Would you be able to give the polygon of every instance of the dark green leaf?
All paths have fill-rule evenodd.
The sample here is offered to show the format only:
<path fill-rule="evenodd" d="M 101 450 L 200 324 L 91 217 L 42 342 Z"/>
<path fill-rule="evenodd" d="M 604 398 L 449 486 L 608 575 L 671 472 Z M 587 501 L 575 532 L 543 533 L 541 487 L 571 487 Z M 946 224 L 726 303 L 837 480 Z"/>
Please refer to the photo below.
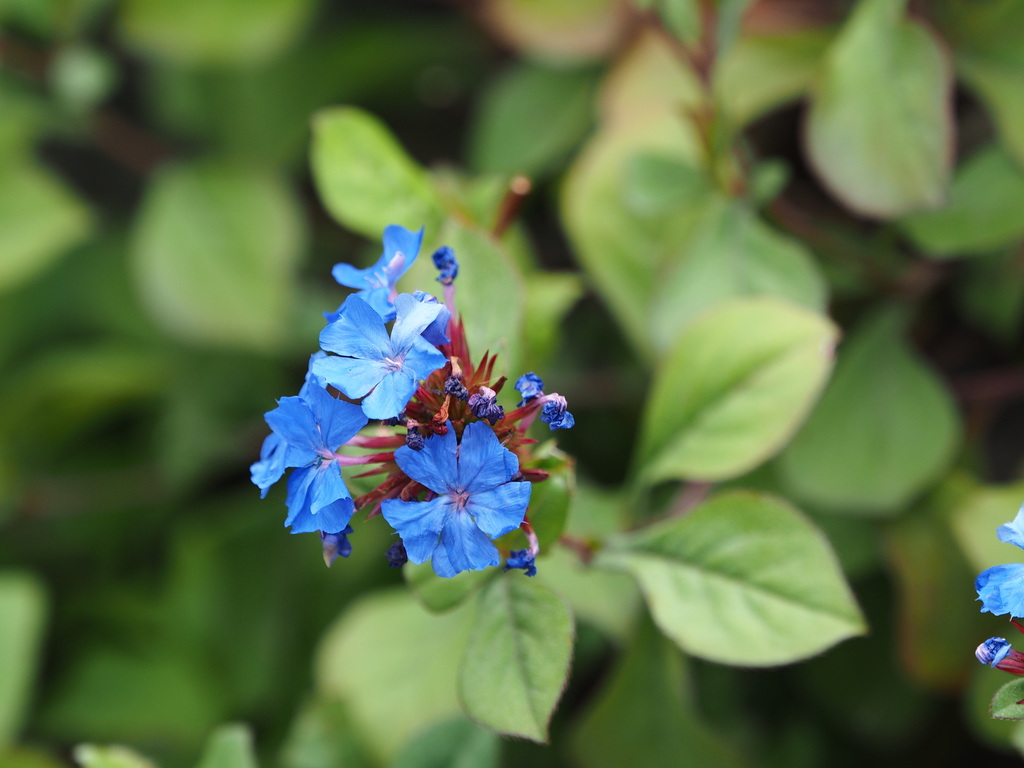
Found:
<path fill-rule="evenodd" d="M 1024 311 L 1024 265 L 1019 248 L 1011 248 L 973 259 L 965 267 L 963 279 L 957 280 L 954 286 L 958 291 L 958 299 L 963 312 L 972 321 L 1004 344 L 1010 344 L 1016 339 L 1020 329 L 1020 319 Z"/>
<path fill-rule="evenodd" d="M 180 337 L 204 343 L 242 347 L 266 352 L 273 351 L 285 337 L 295 291 L 295 272 L 303 250 L 305 235 L 300 210 L 290 190 L 279 178 L 245 167 L 205 164 L 164 168 L 150 184 L 136 227 L 133 253 L 139 286 L 154 317 L 166 330 Z"/>
<path fill-rule="evenodd" d="M 860 0 L 826 57 L 820 81 L 814 91 L 808 120 L 807 147 L 813 166 L 831 192 L 857 213 L 878 218 L 892 218 L 943 203 L 952 159 L 952 88 L 951 65 L 943 48 L 926 27 L 903 19 L 905 0 Z"/>
<path fill-rule="evenodd" d="M 680 335 L 658 370 L 646 409 L 640 460 L 643 479 L 649 483 L 672 478 L 719 480 L 745 473 L 783 447 L 812 406 L 830 370 L 836 329 L 826 318 L 773 299 L 747 299 L 728 302 L 694 320 Z"/>
<path fill-rule="evenodd" d="M 418 565 L 410 562 L 403 566 L 402 571 L 406 582 L 420 603 L 431 612 L 443 612 L 460 604 L 469 596 L 483 585 L 495 572 L 493 568 L 482 571 L 466 571 L 448 579 L 435 574 L 432 566 L 429 562 Z"/>
<path fill-rule="evenodd" d="M 875 514 L 895 514 L 902 510 L 912 497 L 940 475 L 952 459 L 960 429 L 951 396 L 935 373 L 910 349 L 904 338 L 905 316 L 898 308 L 875 312 L 856 329 L 840 350 L 836 373 L 811 416 L 779 460 L 778 467 L 786 486 L 802 500 L 831 510 Z"/>
<path fill-rule="evenodd" d="M 42 649 L 42 636 L 47 610 L 45 593 L 41 584 L 34 577 L 23 573 L 5 572 L 0 575 L 0 659 L 5 660 L 0 666 L 0 753 L 17 740 L 32 694 L 37 663 Z"/>
<path fill-rule="evenodd" d="M 574 623 L 568 608 L 558 596 L 516 571 L 495 579 L 487 590 L 480 594 L 472 630 L 466 647 L 459 678 L 459 695 L 467 714 L 476 721 L 503 734 L 525 737 L 537 742 L 547 742 L 550 718 L 567 682 L 573 645 Z"/>
<path fill-rule="evenodd" d="M 440 203 L 425 171 L 408 155 L 383 123 L 368 113 L 353 107 L 340 107 L 317 112 L 313 119 L 312 169 L 317 188 L 324 206 L 343 225 L 372 239 L 379 239 L 388 224 L 398 224 L 411 229 L 426 227 L 428 236 L 436 236 L 441 218 Z"/>
<path fill-rule="evenodd" d="M 499 755 L 500 743 L 495 735 L 462 718 L 435 726 L 412 740 L 388 768 L 497 768 Z"/>
<path fill-rule="evenodd" d="M 902 226 L 921 249 L 932 256 L 947 257 L 990 251 L 1009 244 L 1024 237 L 1024 218 L 1019 214 L 1024 207 L 1024 173 L 1008 154 L 997 146 L 991 146 L 975 153 L 958 171 L 952 186 L 948 203 L 941 208 L 912 216 L 903 221 Z"/>
<path fill-rule="evenodd" d="M 598 554 L 597 565 L 630 572 L 638 580 L 654 619 L 661 630 L 687 652 L 716 662 L 746 666 L 768 666 L 788 663 L 813 656 L 836 643 L 865 631 L 864 621 L 825 538 L 795 509 L 772 497 L 736 492 L 721 495 L 680 517 L 623 537 Z"/>

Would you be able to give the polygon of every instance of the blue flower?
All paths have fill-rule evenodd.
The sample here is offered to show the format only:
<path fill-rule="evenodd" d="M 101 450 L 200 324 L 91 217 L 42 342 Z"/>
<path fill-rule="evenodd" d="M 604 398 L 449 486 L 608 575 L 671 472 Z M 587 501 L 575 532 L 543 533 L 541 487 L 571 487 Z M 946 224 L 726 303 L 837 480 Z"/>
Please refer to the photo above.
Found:
<path fill-rule="evenodd" d="M 467 402 L 471 411 L 477 418 L 487 420 L 492 426 L 499 420 L 504 417 L 504 408 L 496 403 L 496 394 L 494 390 L 481 385 L 478 392 L 470 396 Z"/>
<path fill-rule="evenodd" d="M 341 308 L 339 318 L 325 327 L 320 335 L 321 347 L 342 357 L 327 357 L 314 361 L 312 369 L 328 383 L 352 399 L 364 398 L 361 408 L 369 418 L 388 419 L 401 413 L 415 392 L 419 381 L 446 364 L 447 358 L 420 334 L 435 321 L 443 307 L 439 304 L 418 301 L 409 294 L 400 294 L 395 301 L 397 317 L 389 339 L 382 317 L 358 296 L 350 296 Z"/>
<path fill-rule="evenodd" d="M 451 314 L 448 308 L 438 302 L 437 298 L 422 291 L 416 291 L 411 295 L 418 301 L 439 306 L 440 308 L 437 317 L 423 330 L 421 335 L 429 342 L 437 347 L 450 342 L 447 332 Z"/>
<path fill-rule="evenodd" d="M 423 235 L 423 229 L 413 232 L 397 225 L 389 225 L 383 233 L 383 253 L 375 265 L 366 269 L 357 269 L 350 264 L 340 263 L 334 266 L 332 274 L 336 281 L 343 286 L 361 289 L 356 294 L 374 309 L 386 322 L 395 318 L 394 300 L 396 295 L 395 284 L 417 258 Z M 329 320 L 335 319 L 332 315 L 328 315 Z"/>
<path fill-rule="evenodd" d="M 975 653 L 976 657 L 980 663 L 994 667 L 1006 657 L 1012 650 L 1011 644 L 1003 638 L 999 637 L 992 637 L 987 640 L 978 646 Z"/>
<path fill-rule="evenodd" d="M 991 567 L 977 577 L 975 584 L 976 590 L 982 603 L 981 612 L 990 612 L 996 615 L 1010 614 L 1014 618 L 1024 617 L 1024 564 L 1009 564 Z M 1004 524 L 997 529 L 997 536 L 1000 541 L 1024 548 L 1024 504 L 1015 518 L 1011 523 Z"/>
<path fill-rule="evenodd" d="M 506 572 L 511 569 L 523 569 L 526 576 L 531 577 L 536 576 L 537 570 L 535 563 L 535 556 L 531 553 L 529 549 L 511 551 L 503 570 Z"/>
<path fill-rule="evenodd" d="M 285 466 L 295 468 L 288 479 L 287 507 L 289 511 L 285 524 L 295 533 L 319 531 L 330 534 L 343 532 L 354 511 L 354 504 L 340 472 L 345 459 L 336 453 L 337 449 L 352 438 L 368 421 L 360 407 L 334 398 L 322 386 L 312 385 L 305 389 L 304 396 L 282 398 L 275 409 L 266 414 L 265 419 L 280 441 L 276 451 L 283 452 Z"/>
<path fill-rule="evenodd" d="M 498 551 L 491 541 L 519 527 L 524 518 L 531 493 L 531 483 L 510 480 L 519 470 L 518 457 L 501 445 L 492 430 L 483 422 L 468 423 L 459 444 L 449 421 L 447 434 L 430 437 L 419 452 L 401 446 L 395 453 L 395 460 L 404 473 L 433 492 L 436 497 L 426 501 L 385 500 L 382 504 L 382 515 L 402 538 L 409 560 L 418 564 L 431 560 L 434 571 L 442 577 L 450 577 L 466 570 L 480 570 L 499 563 Z"/>
<path fill-rule="evenodd" d="M 543 380 L 533 372 L 529 372 L 519 377 L 514 385 L 516 390 L 520 392 L 522 398 L 517 407 L 521 407 L 530 401 L 544 394 L 543 391 Z"/>
<path fill-rule="evenodd" d="M 549 396 L 543 407 L 540 418 L 541 421 L 549 424 L 549 428 L 553 431 L 557 429 L 567 429 L 573 427 L 575 423 L 574 417 L 567 409 L 567 402 L 565 398 L 559 395 L 555 394 Z"/>
<path fill-rule="evenodd" d="M 432 257 L 433 262 L 436 268 L 440 271 L 440 275 L 436 279 L 444 285 L 451 285 L 457 276 L 459 267 L 458 262 L 451 248 L 447 246 L 442 246 L 435 251 Z"/>
<path fill-rule="evenodd" d="M 337 533 L 328 533 L 320 531 L 324 561 L 329 568 L 338 556 L 346 558 L 351 554 L 352 548 L 351 544 L 348 540 L 348 534 L 354 533 L 352 527 L 348 524 L 343 530 Z"/>

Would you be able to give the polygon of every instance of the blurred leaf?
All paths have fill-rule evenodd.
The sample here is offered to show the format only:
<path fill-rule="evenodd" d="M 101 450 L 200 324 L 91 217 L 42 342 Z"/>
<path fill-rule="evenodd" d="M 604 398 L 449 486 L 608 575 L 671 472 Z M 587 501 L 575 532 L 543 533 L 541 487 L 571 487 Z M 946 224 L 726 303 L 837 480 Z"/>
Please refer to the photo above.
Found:
<path fill-rule="evenodd" d="M 370 768 L 374 766 L 365 755 L 358 741 L 352 724 L 342 705 L 335 701 L 314 700 L 302 708 L 292 725 L 281 751 L 280 765 L 285 768 Z"/>
<path fill-rule="evenodd" d="M 1020 559 L 1018 550 L 998 539 L 995 532 L 998 527 L 1013 520 L 1024 499 L 1024 481 L 1000 486 L 983 486 L 974 489 L 951 510 L 949 519 L 952 530 L 972 569 L 979 572 L 993 566 Z"/>
<path fill-rule="evenodd" d="M 831 31 L 816 29 L 806 29 L 787 33 L 742 37 L 717 63 L 714 75 L 715 94 L 724 111 L 738 129 L 779 106 L 802 96 L 810 89 L 820 71 L 822 58 L 832 38 Z"/>
<path fill-rule="evenodd" d="M 557 542 L 564 530 L 575 487 L 575 471 L 571 460 L 558 450 L 557 457 L 553 457 L 547 461 L 538 463 L 537 467 L 550 473 L 548 478 L 532 485 L 528 511 L 530 521 L 542 549 L 552 546 Z"/>
<path fill-rule="evenodd" d="M 565 64 L 596 58 L 609 51 L 622 34 L 626 11 L 624 4 L 609 0 L 488 0 L 484 5 L 483 18 L 495 33 L 529 57 L 548 62 Z"/>
<path fill-rule="evenodd" d="M 866 631 L 863 619 L 826 539 L 797 511 L 780 500 L 750 493 L 732 492 L 715 497 L 682 517 L 656 524 L 612 542 L 597 555 L 596 565 L 630 572 L 639 582 L 656 625 L 686 652 L 715 662 L 747 666 L 768 666 L 789 663 L 815 655 L 838 642 Z"/>
<path fill-rule="evenodd" d="M 248 726 L 241 724 L 229 724 L 218 727 L 209 738 L 197 768 L 257 768 L 257 764 L 253 744 L 252 734 Z"/>
<path fill-rule="evenodd" d="M 626 164 L 623 194 L 623 199 L 630 211 L 642 216 L 659 216 L 669 214 L 694 200 L 712 194 L 713 190 L 710 179 L 697 168 L 674 157 L 651 154 L 640 154 L 631 158 Z"/>
<path fill-rule="evenodd" d="M 657 0 L 657 6 L 666 28 L 688 47 L 694 47 L 699 43 L 702 32 L 702 21 L 699 0 Z"/>
<path fill-rule="evenodd" d="M 969 320 L 1005 344 L 1013 343 L 1020 330 L 1020 320 L 1024 310 L 1024 259 L 1020 248 L 1015 247 L 973 259 L 965 267 L 965 274 L 954 283 L 960 306 Z"/>
<path fill-rule="evenodd" d="M 537 583 L 552 589 L 569 603 L 573 614 L 578 621 L 590 624 L 617 642 L 624 642 L 641 600 L 634 580 L 625 574 L 602 570 L 581 564 L 577 555 L 561 545 L 544 553 L 538 563 Z M 591 509 L 586 508 L 581 511 L 585 514 Z"/>
<path fill-rule="evenodd" d="M 768 458 L 783 446 L 811 408 L 830 371 L 836 330 L 826 318 L 773 299 L 747 299 L 727 302 L 701 316 L 684 329 L 658 369 L 645 411 L 643 435 L 639 457 L 643 482 L 650 483 L 673 478 L 720 480 L 741 474 Z"/>
<path fill-rule="evenodd" d="M 525 275 L 525 303 L 523 313 L 524 326 L 523 355 L 523 367 L 537 367 L 546 362 L 554 352 L 560 339 L 564 318 L 585 292 L 580 275 L 569 273 L 540 272 Z"/>
<path fill-rule="evenodd" d="M 743 203 L 717 198 L 709 201 L 679 259 L 664 271 L 652 303 L 652 332 L 659 348 L 669 348 L 680 332 L 695 316 L 729 299 L 747 296 L 775 296 L 814 311 L 823 311 L 826 301 L 826 285 L 813 257 L 801 242 L 771 229 Z"/>
<path fill-rule="evenodd" d="M 268 59 L 293 43 L 302 31 L 315 5 L 314 0 L 219 0 L 213 3 L 202 0 L 178 0 L 171 4 L 158 0 L 126 0 L 120 7 L 120 30 L 128 43 L 144 54 L 160 56 L 184 64 L 242 65 Z"/>
<path fill-rule="evenodd" d="M 1024 173 L 999 146 L 990 146 L 972 155 L 957 172 L 947 204 L 938 209 L 914 215 L 904 220 L 901 225 L 923 252 L 936 257 L 950 257 L 994 250 L 1024 237 L 1024 218 L 1019 214 L 1024 206 Z"/>
<path fill-rule="evenodd" d="M 499 761 L 500 742 L 496 736 L 471 722 L 461 718 L 437 725 L 413 739 L 390 765 L 389 768 L 497 768 Z"/>
<path fill-rule="evenodd" d="M 118 72 L 113 59 L 100 49 L 80 44 L 76 44 L 60 48 L 49 67 L 48 76 L 56 95 L 65 106 L 74 111 L 83 112 L 96 106 L 110 94 L 118 83 Z"/>
<path fill-rule="evenodd" d="M 247 167 L 210 164 L 194 164 L 164 168 L 151 183 L 136 224 L 133 256 L 138 284 L 155 319 L 172 334 L 198 342 L 270 352 L 286 337 L 285 327 L 290 317 L 295 285 L 295 271 L 302 254 L 305 235 L 300 209 L 290 190 L 279 178 Z"/>
<path fill-rule="evenodd" d="M 65 741 L 93 738 L 105 740 L 122 740 L 168 742 L 186 748 L 198 748 L 213 723 L 223 720 L 224 700 L 216 679 L 209 670 L 186 656 L 154 648 L 146 655 L 131 655 L 101 648 L 84 654 L 63 678 L 52 696 L 48 698 L 42 716 L 41 729 L 52 737 Z"/>
<path fill-rule="evenodd" d="M 628 647 L 583 716 L 571 740 L 571 748 L 578 764 L 590 768 L 659 768 L 677 764 L 683 755 L 688 764 L 724 768 L 745 764 L 726 743 L 715 737 L 700 720 L 691 700 L 690 686 L 683 657 L 656 629 L 646 616 L 638 625 Z"/>
<path fill-rule="evenodd" d="M 0 751 L 0 768 L 66 768 L 66 763 L 58 762 L 45 753 L 33 750 L 23 749 L 16 749 L 12 751 Z"/>
<path fill-rule="evenodd" d="M 43 632 L 47 611 L 47 599 L 42 585 L 28 573 L 0 572 L 0 659 L 4 660 L 0 667 L 0 754 L 16 741 L 31 700 L 36 669 L 43 643 Z"/>
<path fill-rule="evenodd" d="M 101 746 L 90 744 L 81 744 L 74 748 L 74 758 L 82 768 L 155 768 L 154 763 L 135 752 L 123 746 Z"/>
<path fill-rule="evenodd" d="M 445 578 L 435 574 L 431 563 L 415 564 L 408 561 L 402 568 L 402 574 L 412 593 L 423 606 L 431 612 L 440 613 L 459 605 L 468 597 L 480 589 L 496 572 L 493 568 L 480 571 L 465 571 L 449 578 Z"/>
<path fill-rule="evenodd" d="M 1008 720 L 1024 720 L 1024 694 L 1024 680 L 1017 679 L 1005 684 L 997 692 L 992 700 L 991 707 L 992 718 Z"/>
<path fill-rule="evenodd" d="M 514 573 L 497 577 L 479 597 L 473 625 L 465 651 L 459 677 L 459 696 L 468 715 L 477 722 L 502 734 L 518 736 L 544 743 L 548 742 L 548 723 L 567 683 L 573 646 L 574 622 L 568 607 L 560 597 L 521 574 Z"/>
<path fill-rule="evenodd" d="M 1024 91 L 1018 86 L 1024 74 L 1024 49 L 1020 32 L 1024 26 L 1024 7 L 1016 0 L 991 0 L 982 4 L 961 0 L 948 0 L 938 8 L 944 34 L 951 41 L 957 72 L 965 82 L 981 99 L 991 112 L 1004 144 L 1020 166 L 1024 169 Z"/>
<path fill-rule="evenodd" d="M 90 230 L 90 216 L 82 203 L 46 172 L 30 163 L 14 159 L 0 162 L 0 255 L 0 292 L 7 291 L 43 272 L 71 247 L 83 239 Z"/>
<path fill-rule="evenodd" d="M 911 499 L 942 473 L 953 457 L 960 430 L 956 409 L 944 384 L 904 340 L 906 313 L 896 307 L 874 312 L 857 327 L 840 350 L 835 374 L 812 414 L 778 462 L 779 475 L 794 495 L 808 503 L 835 511 L 883 515 L 900 513 Z"/>
<path fill-rule="evenodd" d="M 383 123 L 368 113 L 353 107 L 340 107 L 320 111 L 313 117 L 312 170 L 318 192 L 325 207 L 340 224 L 373 239 L 378 239 L 388 224 L 397 224 L 413 229 L 425 227 L 429 236 L 438 231 L 442 214 L 439 201 L 426 173 L 405 151 Z"/>
<path fill-rule="evenodd" d="M 469 152 L 471 165 L 481 172 L 520 173 L 536 178 L 545 175 L 579 143 L 591 125 L 596 84 L 595 73 L 591 70 L 556 69 L 521 63 L 506 71 L 483 95 L 470 136 Z"/>
<path fill-rule="evenodd" d="M 377 591 L 356 601 L 323 636 L 316 660 L 315 675 L 323 695 L 339 699 L 346 704 L 355 729 L 375 757 L 381 761 L 393 759 L 408 740 L 424 728 L 460 713 L 456 689 L 456 680 L 466 631 L 472 612 L 464 609 L 431 615 L 418 605 L 407 591 Z M 415 653 L 410 653 L 409 639 L 415 639 Z"/>
<path fill-rule="evenodd" d="M 952 89 L 951 67 L 944 50 L 927 28 L 902 18 L 906 0 L 861 0 L 826 56 L 820 82 L 813 93 L 806 131 L 807 147 L 813 166 L 829 190 L 858 214 L 880 218 L 891 218 L 939 205 L 944 201 L 952 157 L 951 97 Z"/>

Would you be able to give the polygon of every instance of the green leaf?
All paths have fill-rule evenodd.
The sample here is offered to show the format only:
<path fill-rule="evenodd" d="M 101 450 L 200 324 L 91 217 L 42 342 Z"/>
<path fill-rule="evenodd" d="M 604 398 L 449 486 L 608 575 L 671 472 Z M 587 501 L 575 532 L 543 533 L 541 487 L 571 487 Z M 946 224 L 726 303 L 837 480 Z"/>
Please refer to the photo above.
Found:
<path fill-rule="evenodd" d="M 41 649 L 43 628 L 45 623 L 47 599 L 42 586 L 35 578 L 23 573 L 5 572 L 0 575 L 0 658 L 5 660 L 0 666 L 0 753 L 16 741 L 31 697 L 38 659 Z"/>
<path fill-rule="evenodd" d="M 273 351 L 287 335 L 295 288 L 295 272 L 303 250 L 305 236 L 300 209 L 290 190 L 279 178 L 245 167 L 198 164 L 164 168 L 150 184 L 134 233 L 133 256 L 138 285 L 155 320 L 176 336 L 207 344 Z"/>
<path fill-rule="evenodd" d="M 953 400 L 937 375 L 910 349 L 904 338 L 906 319 L 903 310 L 892 308 L 876 312 L 860 325 L 840 349 L 836 373 L 811 416 L 777 463 L 781 479 L 797 498 L 829 510 L 873 514 L 895 514 L 947 468 L 957 445 L 960 429 Z"/>
<path fill-rule="evenodd" d="M 518 572 L 496 578 L 479 597 L 472 630 L 466 647 L 459 678 L 459 695 L 467 714 L 477 722 L 502 734 L 524 737 L 545 744 L 548 738 L 548 723 L 567 682 L 573 645 L 574 623 L 568 607 L 558 596 Z"/>
<path fill-rule="evenodd" d="M 70 248 L 82 240 L 89 233 L 90 221 L 88 211 L 65 187 L 47 173 L 30 163 L 14 159 L 0 163 L 0 254 L 0 292 L 8 291 L 47 269 Z"/>
<path fill-rule="evenodd" d="M 347 768 L 374 768 L 375 764 L 365 756 L 349 717 L 339 701 L 314 700 L 301 709 L 291 727 L 281 751 L 280 764 L 283 768 L 336 768 L 341 765 Z"/>
<path fill-rule="evenodd" d="M 791 506 L 772 497 L 744 492 L 729 492 L 704 503 L 682 518 L 670 520 L 616 540 L 598 555 L 595 565 L 630 572 L 638 581 L 654 619 L 660 629 L 686 652 L 717 662 L 745 666 L 768 666 L 788 663 L 813 656 L 840 641 L 865 632 L 864 621 L 825 537 Z"/>
<path fill-rule="evenodd" d="M 972 489 L 950 512 L 949 520 L 953 533 L 974 571 L 979 572 L 993 566 L 1019 559 L 1019 551 L 999 540 L 996 535 L 996 528 L 1013 520 L 1024 498 L 1024 481 L 1000 486 L 984 486 Z"/>
<path fill-rule="evenodd" d="M 600 692 L 584 715 L 572 738 L 571 747 L 577 763 L 592 768 L 661 768 L 679 763 L 683 755 L 689 765 L 727 768 L 743 764 L 739 756 L 725 743 L 717 739 L 700 720 L 691 699 L 690 684 L 682 656 L 645 617 L 639 624 L 628 647 Z"/>
<path fill-rule="evenodd" d="M 440 203 L 425 171 L 408 155 L 383 123 L 368 113 L 353 107 L 340 107 L 320 111 L 313 117 L 313 139 L 311 153 L 312 172 L 321 200 L 331 215 L 343 225 L 372 239 L 379 239 L 388 224 L 398 224 L 414 230 L 424 225 L 429 236 L 438 231 L 442 215 Z"/>
<path fill-rule="evenodd" d="M 993 697 L 991 704 L 991 714 L 993 718 L 1011 720 L 1024 720 L 1024 704 L 1018 702 L 1024 701 L 1024 680 L 1016 679 L 1002 686 Z"/>
<path fill-rule="evenodd" d="M 580 276 L 572 273 L 532 272 L 525 276 L 525 304 L 523 314 L 523 353 L 522 368 L 527 369 L 538 369 L 548 362 L 560 339 L 564 318 L 583 295 L 584 287 Z"/>
<path fill-rule="evenodd" d="M 500 742 L 495 735 L 464 719 L 460 718 L 440 724 L 421 734 L 410 742 L 388 768 L 496 768 L 499 761 Z"/>
<path fill-rule="evenodd" d="M 248 726 L 241 724 L 229 724 L 218 727 L 209 738 L 197 768 L 258 768 L 254 750 L 252 734 Z"/>
<path fill-rule="evenodd" d="M 419 602 L 431 612 L 440 613 L 461 604 L 467 597 L 479 589 L 495 573 L 494 569 L 479 571 L 465 571 L 447 579 L 436 575 L 430 563 L 416 564 L 407 562 L 402 569 L 404 579 Z"/>
<path fill-rule="evenodd" d="M 712 181 L 697 168 L 670 155 L 638 154 L 627 161 L 622 198 L 628 209 L 641 216 L 663 216 L 671 213 L 694 200 L 713 193 Z"/>
<path fill-rule="evenodd" d="M 486 11 L 481 17 L 502 40 L 525 53 L 527 57 L 556 64 L 571 64 L 596 58 L 608 52 L 620 38 L 627 19 L 627 7 L 614 0 L 496 0 L 487 6 Z"/>
<path fill-rule="evenodd" d="M 82 744 L 75 747 L 73 753 L 75 761 L 83 768 L 156 768 L 155 764 L 133 751 L 125 747 L 117 745 L 109 746 L 101 746 L 90 744 Z"/>
<path fill-rule="evenodd" d="M 1020 259 L 1020 248 L 1012 247 L 999 252 L 972 259 L 966 266 L 962 278 L 954 282 L 959 305 L 967 318 L 1005 345 L 1011 344 L 1017 337 L 1020 330 L 1020 319 L 1024 311 L 1024 262 Z"/>
<path fill-rule="evenodd" d="M 701 11 L 697 0 L 658 0 L 659 11 L 668 30 L 687 46 L 692 47 L 697 45 L 701 39 L 702 27 Z"/>
<path fill-rule="evenodd" d="M 802 96 L 810 89 L 820 71 L 822 58 L 833 36 L 826 30 L 808 29 L 783 34 L 743 37 L 718 61 L 714 74 L 714 87 L 716 98 L 724 111 L 736 127 L 741 127 L 779 106 Z"/>
<path fill-rule="evenodd" d="M 1019 215 L 1024 206 L 1024 172 L 1004 150 L 997 146 L 990 146 L 972 155 L 957 172 L 947 204 L 938 209 L 914 215 L 902 221 L 901 225 L 922 250 L 932 256 L 947 257 L 991 251 L 1024 238 L 1024 218 Z"/>
<path fill-rule="evenodd" d="M 679 259 L 665 270 L 652 302 L 652 332 L 659 348 L 668 348 L 683 327 L 701 312 L 729 299 L 745 296 L 776 296 L 812 310 L 823 311 L 826 301 L 826 284 L 813 258 L 802 243 L 770 228 L 743 203 L 716 198 L 707 203 L 694 232 Z"/>
<path fill-rule="evenodd" d="M 469 152 L 471 166 L 481 172 L 520 173 L 533 177 L 543 177 L 578 144 L 591 126 L 596 83 L 595 73 L 591 70 L 558 69 L 520 63 L 507 71 L 485 92 L 471 130 Z"/>
<path fill-rule="evenodd" d="M 643 480 L 648 483 L 669 479 L 721 480 L 741 474 L 770 457 L 784 445 L 810 409 L 831 368 L 836 329 L 826 318 L 774 299 L 744 299 L 724 303 L 693 321 L 680 335 L 657 372 L 645 412 L 640 458 Z"/>
<path fill-rule="evenodd" d="M 392 760 L 408 740 L 424 728 L 459 714 L 460 708 L 456 691 L 456 680 L 471 610 L 455 610 L 440 614 L 430 614 L 420 607 L 406 590 L 377 591 L 353 603 L 322 637 L 315 664 L 315 676 L 322 696 L 344 702 L 355 729 L 377 761 Z"/>
<path fill-rule="evenodd" d="M 943 47 L 925 27 L 903 19 L 905 0 L 861 0 L 826 56 L 820 81 L 813 94 L 806 133 L 807 147 L 813 166 L 829 190 L 856 213 L 877 218 L 892 218 L 943 203 L 952 157 L 952 71 Z"/>
<path fill-rule="evenodd" d="M 573 461 L 550 442 L 538 449 L 551 451 L 549 457 L 531 466 L 551 473 L 545 480 L 533 484 L 529 504 L 528 513 L 530 521 L 542 549 L 554 545 L 563 533 L 575 488 L 575 473 Z"/>
<path fill-rule="evenodd" d="M 221 0 L 213 3 L 202 0 L 176 0 L 173 5 L 157 0 L 127 0 L 120 8 L 120 31 L 129 43 L 144 54 L 161 56 L 185 65 L 242 65 L 269 59 L 291 44 L 301 33 L 315 4 L 313 0 Z"/>

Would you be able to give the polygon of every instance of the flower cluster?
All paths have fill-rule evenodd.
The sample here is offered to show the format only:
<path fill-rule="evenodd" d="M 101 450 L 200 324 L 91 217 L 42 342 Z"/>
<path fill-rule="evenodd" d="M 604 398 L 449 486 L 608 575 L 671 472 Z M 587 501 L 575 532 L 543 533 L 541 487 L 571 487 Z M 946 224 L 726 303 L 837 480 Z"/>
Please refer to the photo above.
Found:
<path fill-rule="evenodd" d="M 1024 627 L 1014 619 L 1024 618 L 1024 564 L 1006 564 L 988 568 L 977 577 L 975 584 L 978 598 L 982 603 L 981 612 L 990 612 L 995 615 L 1009 614 L 1012 623 L 1019 631 L 1024 632 Z M 1001 637 L 992 637 L 977 647 L 975 654 L 980 663 L 1017 675 L 1024 675 L 1024 654 L 1013 649 L 1008 641 Z M 997 530 L 997 537 L 1001 542 L 1014 544 L 1024 550 L 1024 504 L 1013 521 L 1000 526 Z"/>
<path fill-rule="evenodd" d="M 263 495 L 288 471 L 286 524 L 295 533 L 319 531 L 325 562 L 350 555 L 351 519 L 358 510 L 366 510 L 368 519 L 380 515 L 401 538 L 385 553 L 390 566 L 430 561 L 435 572 L 445 577 L 500 564 L 500 551 L 493 541 L 519 528 L 524 533 L 529 548 L 507 552 L 505 569 L 520 568 L 532 577 L 539 547 L 527 514 L 533 483 L 546 479 L 548 473 L 535 467 L 527 430 L 537 417 L 552 430 L 573 427 L 574 419 L 563 396 L 543 391 L 543 381 L 530 371 L 514 383 L 521 400 L 509 413 L 497 401 L 506 379 L 494 376 L 495 356 L 486 354 L 474 365 L 455 303 L 455 281 L 460 267 L 450 247 L 440 247 L 433 257 L 443 289 L 443 302 L 427 293 L 399 294 L 394 285 L 416 259 L 424 234 L 393 225 L 384 230 L 384 252 L 375 265 L 361 271 L 345 263 L 334 266 L 333 275 L 340 284 L 358 290 L 330 314 L 320 336 L 321 350 L 311 357 L 305 383 L 297 396 L 283 398 L 265 417 L 271 431 L 250 474 Z M 353 500 L 344 480 L 344 467 L 366 466 L 361 476 L 380 476 L 375 489 Z M 373 434 L 361 433 L 372 418 L 381 422 Z M 372 452 L 350 456 L 343 448 L 367 449 Z"/>

